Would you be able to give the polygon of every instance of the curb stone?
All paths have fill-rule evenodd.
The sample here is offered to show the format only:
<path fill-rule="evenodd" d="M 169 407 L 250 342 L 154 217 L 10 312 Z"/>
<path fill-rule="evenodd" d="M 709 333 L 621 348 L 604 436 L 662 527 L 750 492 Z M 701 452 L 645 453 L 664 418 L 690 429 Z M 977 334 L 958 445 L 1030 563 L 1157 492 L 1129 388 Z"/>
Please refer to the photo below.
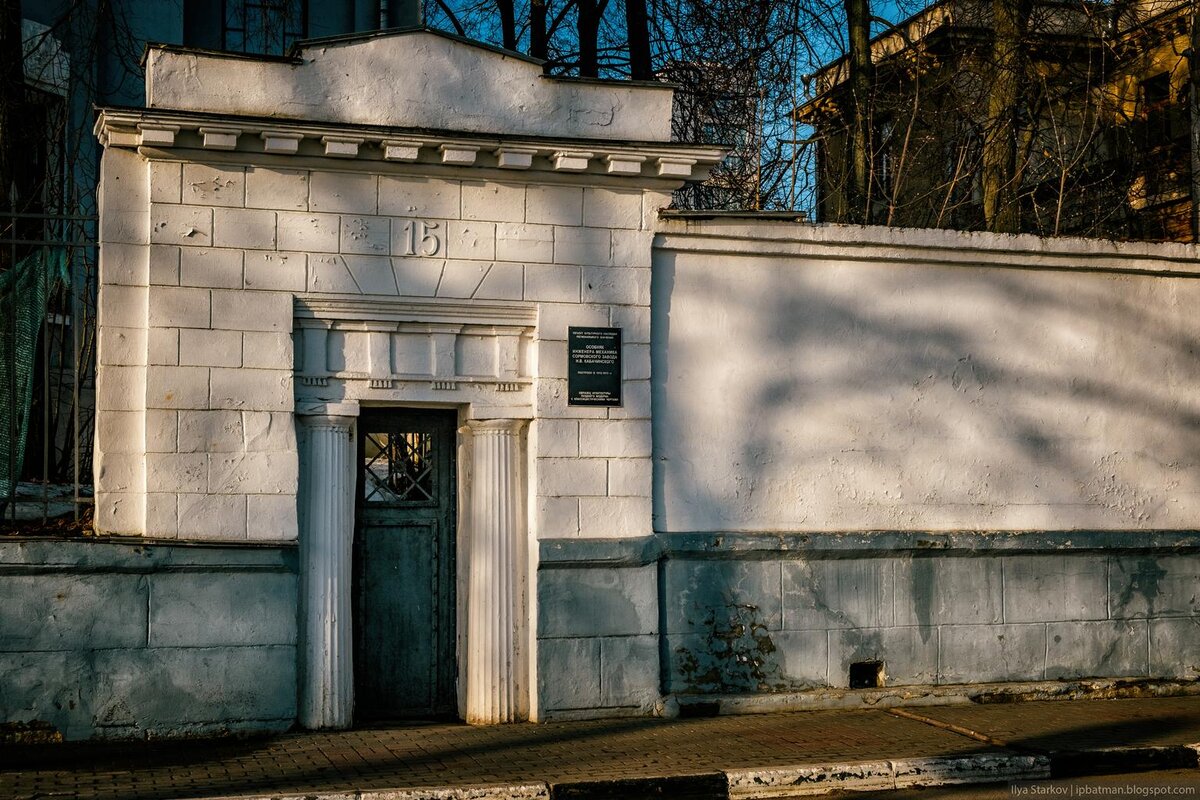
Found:
<path fill-rule="evenodd" d="M 1200 743 L 1186 745 L 1101 748 L 1081 751 L 1059 751 L 1044 755 L 993 753 L 962 757 L 939 757 L 732 770 L 692 775 L 557 783 L 551 786 L 545 782 L 329 792 L 308 792 L 225 796 L 203 800 L 619 800 L 639 798 L 729 798 L 733 800 L 763 800 L 820 795 L 835 791 L 869 791 L 958 784 L 993 783 L 1077 776 L 1112 770 L 1148 770 L 1200 766 Z"/>
<path fill-rule="evenodd" d="M 835 790 L 868 790 L 894 788 L 895 782 L 891 761 L 871 761 L 854 764 L 836 764 L 758 769 L 730 770 L 725 771 L 729 797 L 748 800 L 821 794 Z"/>
<path fill-rule="evenodd" d="M 343 792 L 295 792 L 253 795 L 233 795 L 214 798 L 203 798 L 203 800 L 550 800 L 550 791 L 546 782 L 528 782 L 517 784 L 479 785 L 371 790 L 355 790 Z"/>
<path fill-rule="evenodd" d="M 824 794 L 834 790 L 851 791 L 886 790 L 912 787 L 1038 779 L 1051 777 L 1051 760 L 1045 756 L 1006 754 L 986 754 L 966 757 L 919 758 L 891 761 L 726 771 L 729 797 L 739 800 L 766 800 L 770 798 L 798 797 Z"/>
<path fill-rule="evenodd" d="M 1042 755 L 981 754 L 976 756 L 955 758 L 951 757 L 916 758 L 891 762 L 895 779 L 895 788 L 973 783 L 988 783 L 1049 778 L 1052 770 L 1052 759 Z"/>
<path fill-rule="evenodd" d="M 727 775 L 720 771 L 701 773 L 658 777 L 564 782 L 551 785 L 551 800 L 656 800 L 660 798 L 674 800 L 725 800 L 728 796 Z"/>
<path fill-rule="evenodd" d="M 1187 745 L 1111 747 L 1076 751 L 1055 751 L 1050 754 L 1052 772 L 1055 777 L 1074 777 L 1107 771 L 1111 772 L 1124 771 L 1132 772 L 1184 768 L 1195 768 L 1200 766 L 1200 743 Z"/>

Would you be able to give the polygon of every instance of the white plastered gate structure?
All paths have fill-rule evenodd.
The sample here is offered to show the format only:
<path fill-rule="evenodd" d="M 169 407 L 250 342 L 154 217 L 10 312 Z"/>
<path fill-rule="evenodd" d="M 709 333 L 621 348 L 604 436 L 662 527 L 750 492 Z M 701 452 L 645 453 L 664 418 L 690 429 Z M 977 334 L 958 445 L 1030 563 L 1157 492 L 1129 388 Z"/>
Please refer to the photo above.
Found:
<path fill-rule="evenodd" d="M 657 212 L 685 180 L 702 179 L 722 153 L 670 143 L 670 90 L 665 86 L 548 79 L 527 59 L 422 30 L 306 44 L 287 60 L 262 60 L 163 47 L 149 50 L 146 109 L 105 109 L 96 128 L 106 149 L 101 190 L 101 365 L 98 382 L 97 529 L 155 539 L 300 544 L 299 719 L 307 728 L 345 727 L 353 718 L 350 574 L 355 498 L 354 422 L 363 406 L 456 408 L 459 417 L 458 658 L 460 714 L 474 724 L 537 718 L 535 580 L 538 538 L 623 538 L 651 534 L 649 323 L 651 245 Z M 570 325 L 620 326 L 625 336 L 622 408 L 571 408 L 566 399 L 566 331 Z"/>

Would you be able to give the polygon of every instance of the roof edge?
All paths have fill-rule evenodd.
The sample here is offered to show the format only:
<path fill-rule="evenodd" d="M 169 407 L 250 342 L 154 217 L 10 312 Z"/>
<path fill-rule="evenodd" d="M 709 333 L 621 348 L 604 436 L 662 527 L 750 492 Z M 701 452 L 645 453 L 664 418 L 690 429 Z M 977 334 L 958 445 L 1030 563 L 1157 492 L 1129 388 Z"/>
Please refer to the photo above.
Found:
<path fill-rule="evenodd" d="M 423 25 L 416 25 L 342 34 L 298 40 L 292 44 L 288 51 L 288 55 L 297 57 L 300 52 L 309 48 L 327 46 L 334 46 L 381 38 L 397 37 L 417 33 L 428 33 L 443 39 L 463 44 L 504 56 L 514 58 L 538 66 L 544 66 L 544 61 L 520 52 L 511 50 L 489 43 Z"/>

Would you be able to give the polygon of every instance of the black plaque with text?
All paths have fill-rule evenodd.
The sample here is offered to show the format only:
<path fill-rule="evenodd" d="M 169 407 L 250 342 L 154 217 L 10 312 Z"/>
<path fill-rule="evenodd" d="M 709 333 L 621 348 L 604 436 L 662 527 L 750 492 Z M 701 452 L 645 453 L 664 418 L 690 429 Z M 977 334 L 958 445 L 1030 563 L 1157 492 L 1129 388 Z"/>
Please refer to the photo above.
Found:
<path fill-rule="evenodd" d="M 621 328 L 568 327 L 568 404 L 579 406 L 621 406 Z"/>

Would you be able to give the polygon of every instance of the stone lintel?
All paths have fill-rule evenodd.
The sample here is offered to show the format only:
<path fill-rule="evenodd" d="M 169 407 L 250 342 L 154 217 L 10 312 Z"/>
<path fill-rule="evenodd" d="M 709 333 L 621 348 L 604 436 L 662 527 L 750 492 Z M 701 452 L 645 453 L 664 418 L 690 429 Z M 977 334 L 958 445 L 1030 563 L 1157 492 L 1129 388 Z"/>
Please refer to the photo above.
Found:
<path fill-rule="evenodd" d="M 308 402 L 298 402 L 295 409 L 295 415 L 302 417 L 310 416 L 327 417 L 358 417 L 360 413 L 360 404 L 356 401 L 331 402 L 321 401 L 310 401 Z"/>
<path fill-rule="evenodd" d="M 294 315 L 298 327 L 329 326 L 348 321 L 410 323 L 434 325 L 479 325 L 521 329 L 530 328 L 536 324 L 537 310 L 533 304 L 496 301 L 489 302 L 365 297 L 361 295 L 316 295 L 296 298 Z"/>

